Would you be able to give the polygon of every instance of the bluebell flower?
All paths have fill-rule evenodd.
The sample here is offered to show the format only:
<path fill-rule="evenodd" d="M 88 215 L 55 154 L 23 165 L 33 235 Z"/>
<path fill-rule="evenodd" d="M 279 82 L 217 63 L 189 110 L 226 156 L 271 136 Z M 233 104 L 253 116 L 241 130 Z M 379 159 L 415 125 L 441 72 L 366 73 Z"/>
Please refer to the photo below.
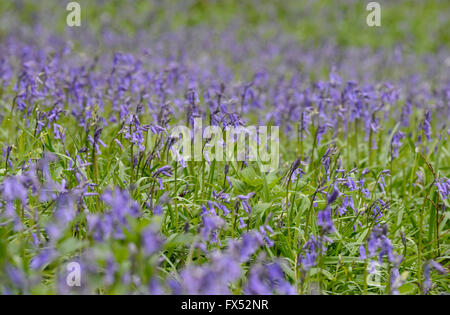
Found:
<path fill-rule="evenodd" d="M 323 233 L 332 233 L 335 231 L 334 224 L 332 218 L 331 212 L 331 208 L 327 206 L 324 210 L 318 212 L 317 221 L 317 225 L 320 226 Z"/>
<path fill-rule="evenodd" d="M 249 204 L 249 199 L 253 197 L 255 194 L 256 193 L 252 192 L 246 195 L 238 195 L 237 197 L 241 202 L 241 204 L 246 213 L 251 213 L 252 208 L 251 207 Z"/>
<path fill-rule="evenodd" d="M 30 263 L 30 268 L 35 270 L 40 269 L 44 266 L 51 262 L 51 260 L 55 257 L 55 253 L 53 249 L 43 249 L 39 254 L 33 257 Z"/>
<path fill-rule="evenodd" d="M 447 177 L 443 177 L 439 179 L 438 179 L 435 184 L 441 196 L 444 200 L 449 198 L 450 192 L 450 179 L 446 178 Z"/>
<path fill-rule="evenodd" d="M 361 245 L 359 250 L 360 254 L 360 259 L 364 260 L 367 259 L 366 251 L 364 245 Z"/>
<path fill-rule="evenodd" d="M 141 234 L 141 240 L 144 252 L 147 255 L 151 255 L 155 253 L 160 250 L 163 242 L 161 238 L 154 228 L 150 227 L 147 227 Z"/>
<path fill-rule="evenodd" d="M 430 110 L 427 110 L 425 113 L 423 124 L 423 131 L 428 141 L 430 141 L 432 132 L 431 129 L 431 114 Z"/>
<path fill-rule="evenodd" d="M 338 188 L 337 184 L 335 185 L 334 185 L 332 193 L 328 196 L 327 200 L 327 204 L 329 205 L 333 203 L 340 195 L 341 194 Z"/>

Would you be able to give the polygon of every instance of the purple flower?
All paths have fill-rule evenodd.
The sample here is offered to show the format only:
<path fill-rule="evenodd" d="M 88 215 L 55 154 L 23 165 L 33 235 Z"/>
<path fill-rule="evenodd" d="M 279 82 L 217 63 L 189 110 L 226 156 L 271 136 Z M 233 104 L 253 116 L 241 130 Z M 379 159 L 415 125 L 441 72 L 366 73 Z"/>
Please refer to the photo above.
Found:
<path fill-rule="evenodd" d="M 162 242 L 162 241 L 159 235 L 153 229 L 149 227 L 142 232 L 142 243 L 145 255 L 151 255 L 155 253 L 161 248 Z"/>
<path fill-rule="evenodd" d="M 448 272 L 442 265 L 432 260 L 429 262 L 432 267 L 439 273 L 442 275 L 446 275 Z"/>
<path fill-rule="evenodd" d="M 212 253 L 210 262 L 199 266 L 190 265 L 188 266 L 180 272 L 180 282 L 174 287 L 178 287 L 178 292 L 184 294 L 207 294 L 211 295 L 226 294 L 230 294 L 230 284 L 238 280 L 241 275 L 242 271 L 239 261 L 236 260 L 232 252 L 224 252 L 216 251 Z"/>
<path fill-rule="evenodd" d="M 371 236 L 368 241 L 368 245 L 369 257 L 373 257 L 375 255 L 378 248 L 379 241 L 376 235 L 375 234 L 371 234 Z"/>
<path fill-rule="evenodd" d="M 124 148 L 122 144 L 118 139 L 114 139 L 114 140 L 119 147 L 123 150 Z"/>
<path fill-rule="evenodd" d="M 243 208 L 247 213 L 251 213 L 252 208 L 251 207 L 249 204 L 249 199 L 253 197 L 255 194 L 256 193 L 252 192 L 246 195 L 238 195 L 237 197 L 240 201 L 241 199 L 241 204 Z"/>
<path fill-rule="evenodd" d="M 423 130 L 426 137 L 428 141 L 430 141 L 432 132 L 431 129 L 431 114 L 430 110 L 425 111 L 425 115 L 423 123 Z"/>
<path fill-rule="evenodd" d="M 166 165 L 167 166 L 164 166 L 155 171 L 155 174 L 154 172 L 153 177 L 157 177 L 161 175 L 167 176 L 168 177 L 172 176 L 172 168 L 170 166 Z"/>
<path fill-rule="evenodd" d="M 226 206 L 221 204 L 217 202 L 214 202 L 214 204 L 218 209 L 222 210 L 225 216 L 227 216 L 230 212 Z"/>
<path fill-rule="evenodd" d="M 221 227 L 225 224 L 225 221 L 217 215 L 212 205 L 212 203 L 209 203 L 209 210 L 204 206 L 202 206 L 203 211 L 202 215 L 202 219 L 203 225 L 201 229 L 201 233 L 204 240 L 207 241 L 211 239 L 211 237 L 214 242 L 215 235 L 215 231 Z"/>
<path fill-rule="evenodd" d="M 223 202 L 229 203 L 230 195 L 224 192 L 223 190 L 219 192 L 216 192 L 217 191 L 213 190 L 212 194 L 214 198 L 214 199 L 219 200 Z"/>
<path fill-rule="evenodd" d="M 106 264 L 104 280 L 107 285 L 111 285 L 114 283 L 115 279 L 116 272 L 118 271 L 118 265 L 115 261 L 114 256 L 110 255 L 106 260 Z"/>
<path fill-rule="evenodd" d="M 387 257 L 387 258 L 391 263 L 395 263 L 399 256 L 394 255 L 393 250 L 393 246 L 390 240 L 387 236 L 387 225 L 380 228 L 376 226 L 374 228 L 368 239 L 367 247 L 369 253 L 369 257 L 374 257 L 379 249 L 378 259 L 381 264 L 383 261 L 383 257 Z"/>
<path fill-rule="evenodd" d="M 342 203 L 342 206 L 340 207 L 338 207 L 339 215 L 343 215 L 347 212 L 347 208 L 349 207 L 353 209 L 354 212 L 355 210 L 353 200 L 351 196 L 348 196 L 346 195 Z"/>
<path fill-rule="evenodd" d="M 443 177 L 439 179 L 435 183 L 437 187 L 440 194 L 444 200 L 449 198 L 450 193 L 450 179 L 446 178 L 447 177 Z"/>
<path fill-rule="evenodd" d="M 155 278 L 151 278 L 149 282 L 148 288 L 150 296 L 151 295 L 162 295 L 164 292 L 163 288 L 161 286 L 160 282 Z"/>
<path fill-rule="evenodd" d="M 391 242 L 386 236 L 382 235 L 381 238 L 381 243 L 379 255 L 379 260 L 381 264 L 383 256 L 386 256 L 390 262 L 394 262 L 394 256 L 392 251 L 393 249 L 392 243 Z"/>
<path fill-rule="evenodd" d="M 22 289 L 25 287 L 27 280 L 26 281 L 26 276 L 23 271 L 17 268 L 10 265 L 9 264 L 6 268 L 6 273 L 9 279 L 14 286 L 14 287 L 18 289 Z"/>
<path fill-rule="evenodd" d="M 354 191 L 357 190 L 357 187 L 352 177 L 348 175 L 346 183 L 342 184 L 349 188 L 350 191 Z"/>
<path fill-rule="evenodd" d="M 24 205 L 28 197 L 28 189 L 24 186 L 23 182 L 25 178 L 19 175 L 20 176 L 15 176 L 4 179 L 1 189 L 2 195 L 5 200 L 9 201 L 20 200 Z"/>
<path fill-rule="evenodd" d="M 423 289 L 423 291 L 426 295 L 429 292 L 432 286 L 431 275 L 431 268 L 429 263 L 426 263 L 424 266 L 424 277 L 425 279 L 422 285 Z"/>
<path fill-rule="evenodd" d="M 116 188 L 114 191 L 110 190 L 106 190 L 101 197 L 105 204 L 111 207 L 111 211 L 107 211 L 101 215 L 95 214 L 88 214 L 87 217 L 88 230 L 92 233 L 95 240 L 99 241 L 111 238 L 118 239 L 122 239 L 125 237 L 124 230 L 128 228 L 128 217 L 137 218 L 140 214 L 140 210 L 138 204 L 133 200 L 126 191 Z"/>
<path fill-rule="evenodd" d="M 248 260 L 256 251 L 263 243 L 260 238 L 258 234 L 255 232 L 251 232 L 243 234 L 241 242 L 237 243 L 233 243 L 234 246 L 232 246 L 238 254 L 238 259 L 240 262 L 244 262 Z"/>
<path fill-rule="evenodd" d="M 324 210 L 318 212 L 317 221 L 317 225 L 320 226 L 323 233 L 333 233 L 335 230 L 332 218 L 331 212 L 331 208 L 327 206 Z"/>
<path fill-rule="evenodd" d="M 244 289 L 245 294 L 256 295 L 261 295 L 282 294 L 286 295 L 291 294 L 295 294 L 295 290 L 291 284 L 287 281 L 285 279 L 284 273 L 278 263 L 275 262 L 268 265 L 258 265 L 252 268 L 249 275 L 247 285 Z"/>
<path fill-rule="evenodd" d="M 392 139 L 391 146 L 392 150 L 391 155 L 392 153 L 392 158 L 397 158 L 399 149 L 401 146 L 402 145 L 401 141 L 404 137 L 405 139 L 405 134 L 403 132 L 399 131 L 395 133 Z"/>
<path fill-rule="evenodd" d="M 55 254 L 54 250 L 49 249 L 45 249 L 31 260 L 30 264 L 30 268 L 35 270 L 41 268 L 51 262 Z"/>
<path fill-rule="evenodd" d="M 364 260 L 367 259 L 366 251 L 364 245 L 361 245 L 359 250 L 360 254 L 360 259 Z"/>
<path fill-rule="evenodd" d="M 299 254 L 298 260 L 298 264 L 303 272 L 305 272 L 316 265 L 318 256 L 324 254 L 326 251 L 326 243 L 332 243 L 332 240 L 327 237 L 323 236 L 314 237 L 314 235 L 311 235 L 309 240 L 305 244 L 302 248 L 303 254 Z"/>
<path fill-rule="evenodd" d="M 400 294 L 398 289 L 402 286 L 404 282 L 401 277 L 398 268 L 398 266 L 394 266 L 391 270 L 390 279 L 390 288 L 391 294 L 396 295 Z"/>
<path fill-rule="evenodd" d="M 425 279 L 423 283 L 423 290 L 426 295 L 429 292 L 432 287 L 431 274 L 431 267 L 432 267 L 442 275 L 446 275 L 448 272 L 443 266 L 438 263 L 434 261 L 431 260 L 424 264 L 424 277 Z"/>
<path fill-rule="evenodd" d="M 134 145 L 138 147 L 141 152 L 145 149 L 144 145 L 144 137 L 143 132 L 144 132 L 148 131 L 146 127 L 142 126 L 137 115 L 133 114 L 129 115 L 124 124 L 124 129 L 120 132 L 124 133 L 124 137 L 128 140 Z"/>
<path fill-rule="evenodd" d="M 337 185 L 338 184 L 334 185 L 332 193 L 328 196 L 327 203 L 329 205 L 333 203 L 340 195 L 340 192 Z"/>

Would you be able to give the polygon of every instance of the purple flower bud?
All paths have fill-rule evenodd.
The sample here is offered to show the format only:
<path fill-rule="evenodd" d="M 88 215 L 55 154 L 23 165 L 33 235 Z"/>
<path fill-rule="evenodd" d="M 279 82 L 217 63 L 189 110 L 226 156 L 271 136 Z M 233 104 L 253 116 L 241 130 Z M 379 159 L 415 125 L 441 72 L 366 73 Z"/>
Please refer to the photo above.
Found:
<path fill-rule="evenodd" d="M 360 259 L 364 260 L 367 259 L 366 251 L 364 245 L 361 245 L 359 250 L 360 252 Z"/>
<path fill-rule="evenodd" d="M 321 227 L 321 228 L 324 233 L 331 233 L 335 231 L 334 225 L 332 220 L 331 209 L 330 207 L 326 207 L 323 211 L 319 211 L 318 214 L 317 221 L 317 225 Z"/>
<path fill-rule="evenodd" d="M 340 193 L 339 189 L 338 188 L 337 183 L 336 186 L 335 184 L 332 192 L 331 195 L 328 196 L 327 203 L 329 205 L 333 203 L 339 197 Z"/>

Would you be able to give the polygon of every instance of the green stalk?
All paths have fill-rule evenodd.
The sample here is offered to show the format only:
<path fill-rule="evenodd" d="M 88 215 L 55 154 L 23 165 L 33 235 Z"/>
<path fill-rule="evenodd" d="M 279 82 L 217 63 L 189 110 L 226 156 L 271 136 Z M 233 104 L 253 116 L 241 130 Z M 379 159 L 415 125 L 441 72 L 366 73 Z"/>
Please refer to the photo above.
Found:
<path fill-rule="evenodd" d="M 311 214 L 312 211 L 315 198 L 318 191 L 318 188 L 317 188 L 312 197 L 310 206 L 307 213 L 307 220 L 305 226 L 304 238 L 305 242 L 306 240 L 308 233 L 309 226 Z"/>
<path fill-rule="evenodd" d="M 289 178 L 286 187 L 286 197 L 285 202 L 287 218 L 287 222 L 288 228 L 287 226 L 288 232 L 288 242 L 291 248 L 291 235 L 290 231 L 291 225 L 291 217 L 289 209 L 289 190 L 290 182 L 291 178 Z"/>
<path fill-rule="evenodd" d="M 131 186 L 134 182 L 134 160 L 133 143 L 131 143 L 130 150 L 130 168 L 131 172 L 130 177 L 130 184 Z"/>
<path fill-rule="evenodd" d="M 359 167 L 359 146 L 358 131 L 359 119 L 355 119 L 355 139 L 356 157 L 356 163 Z"/>
<path fill-rule="evenodd" d="M 422 213 L 420 213 L 419 224 L 419 238 L 418 243 L 417 268 L 417 278 L 419 286 L 420 293 L 421 295 L 423 294 L 422 275 L 422 266 L 421 262 L 422 258 L 422 241 L 423 221 L 423 217 Z"/>
<path fill-rule="evenodd" d="M 176 220 L 178 220 L 178 198 L 177 191 L 178 193 L 177 184 L 177 173 L 178 165 L 177 161 L 175 161 L 174 176 L 174 199 L 176 215 Z"/>

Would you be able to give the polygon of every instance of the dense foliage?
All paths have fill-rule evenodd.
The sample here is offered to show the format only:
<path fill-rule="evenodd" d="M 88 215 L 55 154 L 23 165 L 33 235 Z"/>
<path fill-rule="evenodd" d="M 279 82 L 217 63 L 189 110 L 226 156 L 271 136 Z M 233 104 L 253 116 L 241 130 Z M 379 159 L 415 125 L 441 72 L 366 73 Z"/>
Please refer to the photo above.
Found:
<path fill-rule="evenodd" d="M 138 30 L 132 37 L 107 30 L 101 33 L 71 31 L 63 35 L 36 24 L 3 30 L 0 40 L 0 197 L 0 292 L 6 294 L 62 294 L 71 293 L 104 294 L 134 293 L 147 294 L 392 294 L 448 294 L 450 178 L 450 60 L 446 48 L 418 55 L 399 46 L 384 51 L 341 46 L 331 42 L 316 46 L 302 45 L 289 32 L 269 32 L 260 21 L 251 36 L 241 32 L 246 21 L 238 21 L 218 32 L 200 25 L 165 31 L 160 27 L 150 35 Z M 177 139 L 170 137 L 173 126 L 192 126 L 194 118 L 201 118 L 206 126 L 280 126 L 280 164 L 276 172 L 262 172 L 255 162 L 205 160 L 200 162 L 172 160 L 169 153 Z M 68 287 L 66 265 L 72 261 L 81 264 L 82 287 Z"/>

